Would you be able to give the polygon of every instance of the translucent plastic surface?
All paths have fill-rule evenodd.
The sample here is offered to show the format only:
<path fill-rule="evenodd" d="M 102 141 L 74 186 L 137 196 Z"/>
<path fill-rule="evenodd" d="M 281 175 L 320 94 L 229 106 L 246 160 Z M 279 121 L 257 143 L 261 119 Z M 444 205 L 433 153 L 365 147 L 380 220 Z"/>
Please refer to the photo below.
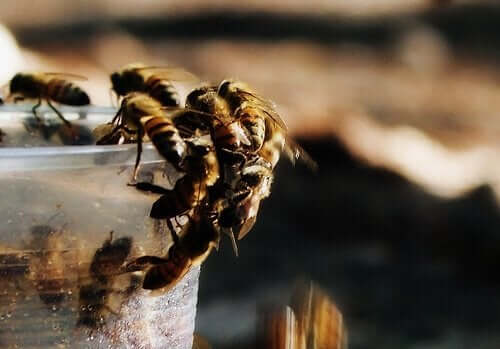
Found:
<path fill-rule="evenodd" d="M 122 348 L 191 348 L 196 302 L 199 269 L 192 270 L 179 284 L 166 294 L 153 296 L 141 287 L 141 273 L 123 273 L 113 266 L 145 254 L 165 256 L 171 243 L 170 235 L 161 224 L 149 217 L 151 206 L 158 196 L 141 192 L 129 184 L 136 155 L 136 144 L 116 146 L 94 146 L 91 131 L 96 125 L 109 121 L 115 110 L 98 108 L 81 109 L 61 108 L 81 136 L 74 146 L 74 138 L 55 115 L 42 108 L 43 127 L 34 119 L 29 107 L 2 106 L 0 110 L 0 128 L 4 134 L 0 149 L 0 238 L 0 346 L 30 348 L 92 348 L 99 347 Z M 152 146 L 145 146 L 140 175 L 171 186 L 176 174 L 160 157 Z M 117 256 L 107 255 L 108 260 L 97 262 L 99 253 L 103 254 L 110 245 L 118 252 Z"/>

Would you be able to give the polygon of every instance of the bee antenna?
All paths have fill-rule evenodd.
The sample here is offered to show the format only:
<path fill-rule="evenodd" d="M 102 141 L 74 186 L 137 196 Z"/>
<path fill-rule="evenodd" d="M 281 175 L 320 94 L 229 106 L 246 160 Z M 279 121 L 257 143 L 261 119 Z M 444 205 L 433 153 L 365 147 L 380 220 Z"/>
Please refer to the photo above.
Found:
<path fill-rule="evenodd" d="M 235 253 L 236 257 L 240 256 L 239 255 L 238 248 L 234 234 L 234 233 L 231 227 L 228 233 L 227 233 L 231 240 L 232 245 L 234 253 Z"/>

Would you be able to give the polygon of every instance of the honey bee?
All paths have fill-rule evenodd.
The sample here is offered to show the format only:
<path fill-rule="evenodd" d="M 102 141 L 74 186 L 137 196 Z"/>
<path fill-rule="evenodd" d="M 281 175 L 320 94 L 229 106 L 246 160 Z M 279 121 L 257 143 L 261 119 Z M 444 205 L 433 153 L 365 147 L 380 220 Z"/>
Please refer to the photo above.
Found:
<path fill-rule="evenodd" d="M 33 106 L 32 111 L 36 119 L 40 122 L 41 120 L 37 113 L 37 110 L 40 106 L 44 99 L 50 107 L 67 126 L 72 124 L 53 106 L 52 101 L 62 104 L 77 106 L 90 105 L 90 99 L 86 92 L 67 79 L 76 80 L 84 80 L 87 78 L 76 75 L 65 73 L 18 73 L 11 79 L 9 84 L 10 92 L 8 99 L 13 99 L 16 101 L 26 99 L 36 99 L 39 101 Z"/>
<path fill-rule="evenodd" d="M 157 219 L 161 219 L 165 218 L 169 219 L 186 213 L 190 210 L 199 206 L 208 194 L 209 187 L 213 186 L 217 181 L 219 177 L 219 167 L 217 159 L 210 142 L 202 139 L 195 139 L 186 142 L 189 150 L 182 168 L 186 173 L 183 177 L 178 180 L 172 190 L 167 189 L 146 183 L 137 183 L 137 188 L 141 190 L 149 190 L 163 195 L 153 204 L 151 211 L 150 217 Z"/>
<path fill-rule="evenodd" d="M 297 342 L 298 328 L 294 312 L 289 306 L 287 306 L 281 309 L 265 310 L 260 316 L 258 333 L 262 333 L 258 339 L 258 348 L 269 349 L 303 349 L 299 347 Z"/>
<path fill-rule="evenodd" d="M 243 168 L 235 187 L 231 190 L 226 191 L 226 195 L 224 199 L 218 203 L 217 207 L 220 212 L 218 222 L 222 229 L 231 237 L 235 235 L 238 240 L 241 240 L 251 229 L 255 223 L 260 205 L 261 201 L 269 196 L 272 183 L 274 177 L 272 172 L 271 165 L 261 158 L 257 157 L 247 163 Z M 236 247 L 233 241 L 233 247 L 236 251 Z"/>
<path fill-rule="evenodd" d="M 193 215 L 189 215 L 189 221 L 184 228 L 183 234 L 179 237 L 171 230 L 174 239 L 174 243 L 169 249 L 167 257 L 143 256 L 138 258 L 128 264 L 125 269 L 129 271 L 147 270 L 146 271 L 142 287 L 149 290 L 160 290 L 164 293 L 171 288 L 189 271 L 191 267 L 201 264 L 208 256 L 213 248 L 218 246 L 219 242 L 219 232 L 214 228 L 213 217 L 204 210 L 198 207 Z"/>
<path fill-rule="evenodd" d="M 58 305 L 64 301 L 70 286 L 71 278 L 75 275 L 75 271 L 71 272 L 71 264 L 76 264 L 76 259 L 71 258 L 71 251 L 68 250 L 64 240 L 62 231 L 57 230 L 48 225 L 38 225 L 31 228 L 32 240 L 25 246 L 33 251 L 30 256 L 28 279 L 32 281 L 38 293 L 41 300 L 48 306 L 53 306 Z"/>
<path fill-rule="evenodd" d="M 189 127 L 190 124 L 197 128 L 200 128 L 200 122 L 196 123 L 196 119 L 201 120 L 205 123 L 204 127 L 209 127 L 212 131 L 212 135 L 217 149 L 224 149 L 234 151 L 244 145 L 248 147 L 251 143 L 245 131 L 238 120 L 233 116 L 229 104 L 225 99 L 218 95 L 216 86 L 202 86 L 190 92 L 186 98 L 186 108 L 199 111 L 203 113 L 184 114 L 191 118 L 187 119 L 180 117 L 176 118 L 176 124 L 179 129 L 188 129 L 187 135 L 193 132 L 193 126 Z M 211 115 L 212 118 L 202 117 L 206 115 Z"/>
<path fill-rule="evenodd" d="M 107 312 L 117 314 L 108 304 L 110 295 L 115 292 L 113 285 L 115 277 L 121 273 L 121 268 L 130 253 L 132 245 L 132 239 L 128 237 L 124 237 L 113 241 L 113 232 L 111 231 L 110 236 L 95 253 L 89 268 L 89 273 L 91 282 L 80 287 L 79 296 L 79 300 L 80 310 L 77 325 L 97 329 L 104 324 Z"/>
<path fill-rule="evenodd" d="M 123 97 L 132 92 L 141 92 L 146 93 L 164 106 L 175 107 L 180 106 L 180 101 L 178 93 L 171 81 L 186 80 L 198 80 L 193 74 L 179 68 L 157 67 L 149 66 L 139 63 L 134 63 L 123 67 L 120 71 L 114 72 L 111 76 L 112 88 L 118 95 Z"/>
<path fill-rule="evenodd" d="M 287 306 L 277 311 L 265 312 L 261 313 L 264 334 L 260 338 L 262 342 L 260 347 L 268 349 L 314 349 L 318 348 L 347 349 L 347 333 L 341 312 L 324 291 L 311 282 L 309 285 L 302 284 L 296 288 L 292 296 L 291 306 Z"/>
<path fill-rule="evenodd" d="M 182 163 L 186 154 L 186 144 L 180 135 L 172 120 L 166 116 L 163 106 L 158 101 L 143 93 L 134 92 L 125 96 L 117 113 L 111 122 L 116 125 L 112 131 L 108 134 L 108 138 L 115 137 L 115 133 L 124 130 L 128 133 L 135 134 L 137 141 L 137 155 L 134 170 L 133 180 L 136 180 L 139 168 L 142 150 L 142 146 L 143 138 L 147 135 L 154 145 L 159 153 L 173 165 L 177 170 L 182 171 Z M 100 140 L 105 141 L 106 136 Z"/>
<path fill-rule="evenodd" d="M 257 153 L 265 159 L 275 167 L 280 157 L 280 153 L 283 151 L 294 164 L 297 159 L 301 160 L 313 170 L 317 168 L 316 162 L 289 136 L 287 127 L 280 115 L 276 112 L 274 104 L 260 96 L 255 92 L 246 84 L 240 81 L 230 80 L 224 80 L 219 85 L 217 94 L 226 100 L 233 115 L 247 130 L 251 143 L 250 151 Z"/>

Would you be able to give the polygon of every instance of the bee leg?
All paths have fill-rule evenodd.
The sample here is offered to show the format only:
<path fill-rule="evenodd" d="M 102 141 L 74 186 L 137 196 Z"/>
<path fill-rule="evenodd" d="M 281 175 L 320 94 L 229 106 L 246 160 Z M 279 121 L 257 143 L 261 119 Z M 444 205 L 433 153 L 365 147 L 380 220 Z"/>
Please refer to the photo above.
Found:
<path fill-rule="evenodd" d="M 32 107 L 32 111 L 36 120 L 40 123 L 42 123 L 42 119 L 40 117 L 37 112 L 37 110 L 40 106 L 42 102 L 42 101 L 40 98 L 37 103 Z"/>
<path fill-rule="evenodd" d="M 127 264 L 125 267 L 124 271 L 126 272 L 130 272 L 141 271 L 145 269 L 151 265 L 157 265 L 166 263 L 169 260 L 164 258 L 153 256 L 142 256 Z"/>
<path fill-rule="evenodd" d="M 171 233 L 174 244 L 179 244 L 179 238 L 176 232 L 176 231 L 173 226 L 170 219 L 167 219 L 167 225 Z"/>
<path fill-rule="evenodd" d="M 67 126 L 71 127 L 71 123 L 65 118 L 64 117 L 50 102 L 50 100 L 47 100 L 47 104 Z"/>
<path fill-rule="evenodd" d="M 127 184 L 130 186 L 134 186 L 139 190 L 144 191 L 148 191 L 152 193 L 159 194 L 166 194 L 172 191 L 160 186 L 147 182 L 138 182 L 136 183 L 131 183 Z"/>
<path fill-rule="evenodd" d="M 144 131 L 140 129 L 138 130 L 137 149 L 137 153 L 135 165 L 134 170 L 133 178 L 133 182 L 136 182 L 138 173 L 139 171 L 141 157 L 142 151 L 142 139 L 144 135 Z"/>

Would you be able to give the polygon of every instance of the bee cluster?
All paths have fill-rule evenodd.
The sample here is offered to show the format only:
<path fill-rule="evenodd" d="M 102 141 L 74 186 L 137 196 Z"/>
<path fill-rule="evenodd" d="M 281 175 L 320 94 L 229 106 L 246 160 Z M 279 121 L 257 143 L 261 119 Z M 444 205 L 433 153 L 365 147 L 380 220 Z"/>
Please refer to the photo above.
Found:
<path fill-rule="evenodd" d="M 193 266 L 202 263 L 214 247 L 218 248 L 221 236 L 226 235 L 231 239 L 234 250 L 238 255 L 236 240 L 242 239 L 252 228 L 256 221 L 261 201 L 269 196 L 273 177 L 273 171 L 283 151 L 293 162 L 300 157 L 313 167 L 314 163 L 302 149 L 288 136 L 286 127 L 272 103 L 260 96 L 246 84 L 240 81 L 226 80 L 214 85 L 206 84 L 192 90 L 187 96 L 183 106 L 171 81 L 193 79 L 193 75 L 183 70 L 149 67 L 138 64 L 132 64 L 111 75 L 113 89 L 122 99 L 119 111 L 111 122 L 96 129 L 97 144 L 109 144 L 137 142 L 138 150 L 132 184 L 136 189 L 161 195 L 153 204 L 150 214 L 151 218 L 166 221 L 174 242 L 165 256 L 142 256 L 127 264 L 126 271 L 145 271 L 143 289 L 170 289 Z M 171 190 L 149 182 L 138 182 L 142 145 L 145 140 L 150 140 L 161 155 L 183 175 Z M 188 221 L 179 233 L 174 225 L 180 215 L 187 217 Z"/>
<path fill-rule="evenodd" d="M 110 122 L 97 127 L 93 132 L 98 145 L 137 143 L 137 153 L 133 177 L 129 184 L 142 191 L 160 195 L 151 208 L 150 217 L 167 223 L 173 242 L 165 256 L 144 255 L 127 262 L 123 259 L 123 272 L 144 271 L 143 288 L 167 290 L 179 281 L 192 266 L 201 264 L 214 248 L 218 248 L 221 236 L 226 235 L 231 239 L 234 251 L 238 254 L 236 241 L 242 239 L 252 228 L 256 221 L 261 201 L 270 195 L 274 169 L 282 152 L 292 161 L 302 159 L 314 169 L 315 163 L 288 135 L 286 126 L 276 111 L 273 103 L 259 95 L 244 82 L 226 79 L 218 84 L 202 84 L 190 92 L 182 103 L 173 81 L 200 81 L 192 74 L 179 68 L 152 67 L 141 64 L 130 64 L 111 75 L 112 89 L 121 100 L 119 110 Z M 78 106 L 90 104 L 89 96 L 70 80 L 82 78 L 72 74 L 48 73 L 18 73 L 9 83 L 10 93 L 6 100 L 36 99 L 37 103 L 32 108 L 35 118 L 42 121 L 36 112 L 42 101 L 46 101 L 64 124 L 77 133 L 77 129 L 52 105 L 51 101 Z M 152 182 L 138 181 L 143 142 L 151 141 L 157 151 L 182 175 L 169 190 Z M 182 226 L 177 221 L 182 216 L 187 218 L 187 223 Z M 106 279 L 96 276 L 99 284 L 106 285 Z"/>

